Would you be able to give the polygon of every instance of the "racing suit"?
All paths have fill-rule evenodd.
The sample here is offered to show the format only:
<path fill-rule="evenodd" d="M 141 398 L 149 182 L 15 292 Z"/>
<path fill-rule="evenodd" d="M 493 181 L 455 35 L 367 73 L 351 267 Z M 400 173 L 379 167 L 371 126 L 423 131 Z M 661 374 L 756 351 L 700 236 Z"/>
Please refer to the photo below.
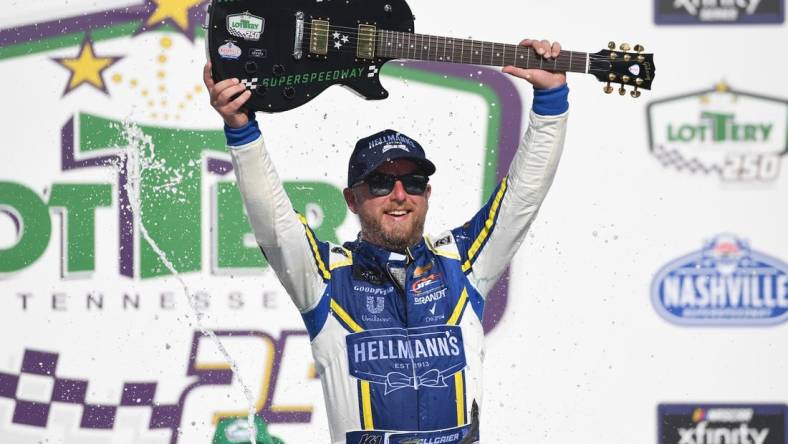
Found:
<path fill-rule="evenodd" d="M 551 90 L 537 91 L 529 125 L 506 176 L 495 189 L 486 205 L 463 225 L 434 236 L 425 236 L 403 254 L 389 251 L 360 239 L 340 245 L 320 241 L 302 216 L 293 211 L 254 121 L 239 130 L 225 128 L 235 172 L 258 245 L 303 317 L 311 342 L 312 352 L 325 396 L 332 444 L 458 443 L 469 434 L 471 420 L 482 400 L 483 331 L 481 321 L 486 297 L 519 247 L 552 182 L 562 149 L 567 119 L 567 86 Z"/>

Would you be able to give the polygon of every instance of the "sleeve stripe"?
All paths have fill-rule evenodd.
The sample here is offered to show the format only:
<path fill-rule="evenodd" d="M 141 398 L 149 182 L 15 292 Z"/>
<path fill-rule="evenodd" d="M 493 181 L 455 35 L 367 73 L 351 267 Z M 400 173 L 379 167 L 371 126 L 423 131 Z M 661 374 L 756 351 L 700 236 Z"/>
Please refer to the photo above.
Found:
<path fill-rule="evenodd" d="M 372 413 L 370 381 L 360 381 L 361 401 L 362 401 L 363 417 L 364 424 L 363 425 L 364 430 L 374 430 L 374 425 Z"/>
<path fill-rule="evenodd" d="M 498 210 L 503 197 L 505 194 L 507 187 L 507 178 L 505 177 L 502 181 L 492 205 L 487 219 L 486 219 L 484 228 L 482 229 L 468 251 L 468 259 L 463 265 L 463 271 L 467 271 L 473 261 L 474 257 L 479 251 L 487 238 L 494 227 Z"/>
<path fill-rule="evenodd" d="M 464 374 L 464 370 L 459 372 L 455 373 L 454 377 L 455 381 L 456 405 L 457 421 L 457 426 L 462 426 L 466 424 L 465 411 L 465 399 L 464 380 L 463 382 Z"/>
<path fill-rule="evenodd" d="M 355 322 L 345 310 L 332 298 L 330 302 L 330 307 L 333 312 L 354 332 L 359 332 L 363 331 L 363 328 Z"/>
<path fill-rule="evenodd" d="M 298 213 L 298 217 L 305 229 L 306 235 L 309 241 L 312 251 L 312 253 L 319 270 L 321 273 L 324 279 L 328 280 L 331 276 L 330 272 L 326 268 L 320 256 L 317 243 L 311 229 L 308 225 L 306 218 L 302 215 Z"/>
<path fill-rule="evenodd" d="M 468 299 L 467 288 L 464 287 L 458 302 L 454 309 L 452 314 L 448 321 L 447 320 L 447 325 L 456 325 L 462 313 Z"/>

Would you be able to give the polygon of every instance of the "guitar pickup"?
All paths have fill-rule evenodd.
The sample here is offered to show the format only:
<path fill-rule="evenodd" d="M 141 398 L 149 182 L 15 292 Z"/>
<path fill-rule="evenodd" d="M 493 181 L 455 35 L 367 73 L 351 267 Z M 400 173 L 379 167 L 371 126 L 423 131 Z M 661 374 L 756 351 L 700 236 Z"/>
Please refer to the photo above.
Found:
<path fill-rule="evenodd" d="M 325 20 L 312 20 L 311 25 L 311 33 L 309 47 L 310 53 L 322 55 L 327 55 L 328 51 L 329 29 L 329 22 Z"/>
<path fill-rule="evenodd" d="M 357 49 L 356 54 L 358 58 L 367 59 L 375 59 L 375 53 L 376 27 L 371 25 L 361 24 L 358 26 Z"/>

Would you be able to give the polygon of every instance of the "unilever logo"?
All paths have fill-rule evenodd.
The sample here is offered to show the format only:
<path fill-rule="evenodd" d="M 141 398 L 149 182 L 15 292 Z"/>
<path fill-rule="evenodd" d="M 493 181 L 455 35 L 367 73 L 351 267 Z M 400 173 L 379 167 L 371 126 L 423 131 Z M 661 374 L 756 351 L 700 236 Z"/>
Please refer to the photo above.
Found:
<path fill-rule="evenodd" d="M 350 365 L 350 374 L 358 379 L 384 385 L 386 395 L 394 391 L 406 388 L 417 389 L 421 386 L 430 387 L 449 387 L 444 379 L 460 371 L 466 366 L 461 328 L 457 326 L 440 325 L 420 328 L 402 329 L 398 328 L 380 329 L 352 334 L 346 337 L 348 358 Z"/>
<path fill-rule="evenodd" d="M 783 322 L 788 318 L 788 265 L 777 259 L 755 251 L 741 238 L 728 234 L 721 234 L 707 242 L 700 251 L 691 253 L 669 263 L 656 274 L 651 287 L 651 297 L 654 307 L 661 316 L 670 322 L 682 325 L 771 325 Z"/>

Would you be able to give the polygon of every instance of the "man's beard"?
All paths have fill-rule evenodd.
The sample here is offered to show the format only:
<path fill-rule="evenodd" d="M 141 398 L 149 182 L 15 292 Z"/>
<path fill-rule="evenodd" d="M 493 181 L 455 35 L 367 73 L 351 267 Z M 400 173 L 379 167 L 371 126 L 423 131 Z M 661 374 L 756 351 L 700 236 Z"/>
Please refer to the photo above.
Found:
<path fill-rule="evenodd" d="M 422 236 L 425 221 L 425 217 L 417 218 L 408 233 L 401 230 L 386 231 L 383 227 L 379 220 L 371 218 L 367 219 L 365 216 L 359 215 L 363 239 L 369 242 L 384 248 L 390 251 L 401 252 L 405 252 L 407 248 L 419 242 Z"/>

